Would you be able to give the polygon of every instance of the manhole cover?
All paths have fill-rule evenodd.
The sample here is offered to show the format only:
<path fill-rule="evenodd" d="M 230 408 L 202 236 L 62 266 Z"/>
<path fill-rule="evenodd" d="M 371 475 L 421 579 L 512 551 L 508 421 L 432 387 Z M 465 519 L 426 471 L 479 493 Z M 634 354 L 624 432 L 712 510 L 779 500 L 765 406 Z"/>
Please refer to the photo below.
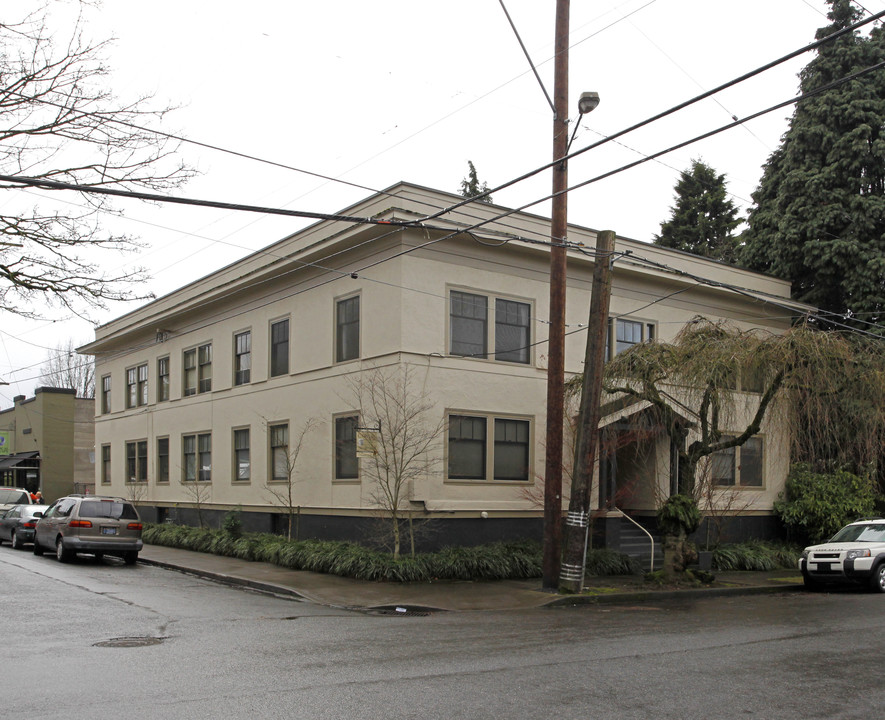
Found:
<path fill-rule="evenodd" d="M 142 647 L 156 645 L 162 643 L 164 638 L 148 637 L 120 637 L 98 642 L 93 645 L 96 647 L 112 647 L 125 648 Z"/>

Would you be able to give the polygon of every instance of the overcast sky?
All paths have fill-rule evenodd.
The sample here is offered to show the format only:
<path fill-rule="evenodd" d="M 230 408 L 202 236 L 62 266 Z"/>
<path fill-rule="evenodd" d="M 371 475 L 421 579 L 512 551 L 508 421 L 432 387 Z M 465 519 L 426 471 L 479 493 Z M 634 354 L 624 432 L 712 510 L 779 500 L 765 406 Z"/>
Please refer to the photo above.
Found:
<path fill-rule="evenodd" d="M 158 104 L 181 106 L 158 128 L 197 141 L 378 190 L 402 180 L 456 193 L 471 161 L 491 188 L 551 161 L 552 112 L 498 0 L 449 0 L 437 3 L 402 0 L 307 2 L 207 0 L 104 0 L 100 12 L 89 13 L 86 27 L 93 40 L 117 38 L 108 55 L 114 92 L 122 99 L 152 92 Z M 816 28 L 827 24 L 823 0 L 571 0 L 570 95 L 574 109 L 581 91 L 595 90 L 602 97 L 599 107 L 582 121 L 572 150 L 584 147 L 812 42 Z M 697 157 L 725 175 L 736 204 L 746 210 L 766 159 L 777 146 L 792 110 L 785 109 L 569 194 L 569 222 L 648 242 L 668 217 L 678 176 Z M 158 207 L 123 200 L 116 203 L 126 216 L 117 226 L 147 243 L 139 255 L 105 257 L 109 270 L 142 264 L 153 272 L 148 290 L 160 296 L 303 227 L 307 222 L 200 208 Z M 574 185 L 796 96 L 798 72 L 812 57 L 808 54 L 570 162 L 569 181 Z M 183 158 L 202 173 L 178 193 L 187 197 L 334 213 L 371 193 L 366 190 L 187 144 Z M 93 339 L 93 323 L 104 323 L 135 307 L 117 305 L 104 312 L 90 311 L 88 321 L 54 314 L 42 323 L 5 318 L 0 335 L 1 407 L 10 407 L 14 395 L 32 395 L 48 350 L 71 337 L 77 345 Z M 555 0 L 505 0 L 505 5 L 551 97 Z M 550 172 L 494 195 L 495 203 L 514 208 L 550 194 Z M 885 10 L 885 0 L 863 0 L 870 13 Z M 47 206 L 55 195 L 30 190 Z M 531 210 L 549 216 L 548 202 Z"/>

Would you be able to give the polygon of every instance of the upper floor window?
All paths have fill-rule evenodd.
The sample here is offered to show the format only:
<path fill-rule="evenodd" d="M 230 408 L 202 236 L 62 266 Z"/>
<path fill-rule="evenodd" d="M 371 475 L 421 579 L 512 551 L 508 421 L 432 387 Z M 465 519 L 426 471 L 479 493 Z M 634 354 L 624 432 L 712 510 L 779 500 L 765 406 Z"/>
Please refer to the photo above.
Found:
<path fill-rule="evenodd" d="M 653 341 L 655 337 L 655 324 L 624 318 L 610 318 L 606 341 L 606 358 L 610 359 L 633 346 L 648 341 Z"/>
<path fill-rule="evenodd" d="M 157 359 L 157 398 L 158 402 L 169 401 L 170 377 L 170 369 L 169 356 Z"/>
<path fill-rule="evenodd" d="M 251 380 L 251 331 L 245 331 L 234 336 L 234 386 L 248 384 Z"/>
<path fill-rule="evenodd" d="M 102 376 L 101 385 L 101 410 L 102 414 L 111 413 L 111 375 Z"/>
<path fill-rule="evenodd" d="M 358 423 L 358 415 L 339 417 L 335 419 L 335 479 L 357 479 L 359 475 L 358 460 L 356 456 L 356 438 Z"/>
<path fill-rule="evenodd" d="M 288 374 L 289 370 L 289 321 L 286 319 L 271 323 L 270 331 L 270 375 L 273 377 Z"/>
<path fill-rule="evenodd" d="M 336 362 L 342 362 L 358 358 L 360 354 L 359 342 L 360 338 L 360 299 L 358 295 L 336 302 Z"/>
<path fill-rule="evenodd" d="M 488 319 L 489 301 L 488 296 L 458 291 L 450 291 L 450 334 L 449 353 L 454 355 L 483 358 L 488 358 L 490 343 L 494 360 L 529 364 L 531 340 L 531 307 L 529 303 L 501 298 L 494 298 L 494 322 L 491 327 Z"/>
<path fill-rule="evenodd" d="M 187 396 L 210 391 L 212 386 L 212 344 L 206 344 L 183 352 L 184 379 L 183 395 Z"/>
<path fill-rule="evenodd" d="M 127 370 L 127 408 L 132 408 L 147 405 L 148 401 L 148 366 L 145 364 Z"/>
<path fill-rule="evenodd" d="M 450 415 L 449 420 L 448 451 L 448 479 L 514 481 L 525 481 L 529 480 L 530 454 L 530 420 L 474 415 Z M 490 430 L 492 439 L 489 443 Z"/>
<path fill-rule="evenodd" d="M 713 454 L 711 463 L 713 484 L 720 487 L 744 487 L 759 488 L 763 487 L 763 442 L 761 437 L 752 437 L 742 445 L 719 451 Z M 733 436 L 722 436 L 722 440 L 730 440 Z"/>

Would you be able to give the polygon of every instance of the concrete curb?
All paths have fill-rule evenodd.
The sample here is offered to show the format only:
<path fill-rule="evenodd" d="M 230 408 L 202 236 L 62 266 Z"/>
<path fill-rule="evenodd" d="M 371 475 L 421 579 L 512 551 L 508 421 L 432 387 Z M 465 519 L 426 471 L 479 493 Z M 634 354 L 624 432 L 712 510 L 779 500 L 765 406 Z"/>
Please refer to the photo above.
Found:
<path fill-rule="evenodd" d="M 543 605 L 546 607 L 567 607 L 585 605 L 628 603 L 671 600 L 678 598 L 691 600 L 729 596 L 751 595 L 801 591 L 805 589 L 802 585 L 791 583 L 785 583 L 781 585 L 748 586 L 719 588 L 693 588 L 682 590 L 665 590 L 659 591 L 649 590 L 618 592 L 596 595 L 583 594 L 558 597 Z"/>

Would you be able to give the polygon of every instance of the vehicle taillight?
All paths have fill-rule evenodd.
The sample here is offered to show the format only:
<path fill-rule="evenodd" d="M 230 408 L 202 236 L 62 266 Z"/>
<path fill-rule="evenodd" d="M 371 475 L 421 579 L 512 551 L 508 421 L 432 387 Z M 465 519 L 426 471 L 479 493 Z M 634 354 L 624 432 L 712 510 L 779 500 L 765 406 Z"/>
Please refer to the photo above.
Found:
<path fill-rule="evenodd" d="M 27 521 L 22 524 L 22 528 L 33 529 L 36 527 L 36 521 Z"/>
<path fill-rule="evenodd" d="M 129 523 L 127 527 L 128 530 L 142 530 L 142 523 L 138 523 L 132 522 L 134 523 Z"/>
<path fill-rule="evenodd" d="M 69 527 L 78 528 L 92 528 L 92 522 L 87 520 L 73 520 L 69 522 Z"/>

